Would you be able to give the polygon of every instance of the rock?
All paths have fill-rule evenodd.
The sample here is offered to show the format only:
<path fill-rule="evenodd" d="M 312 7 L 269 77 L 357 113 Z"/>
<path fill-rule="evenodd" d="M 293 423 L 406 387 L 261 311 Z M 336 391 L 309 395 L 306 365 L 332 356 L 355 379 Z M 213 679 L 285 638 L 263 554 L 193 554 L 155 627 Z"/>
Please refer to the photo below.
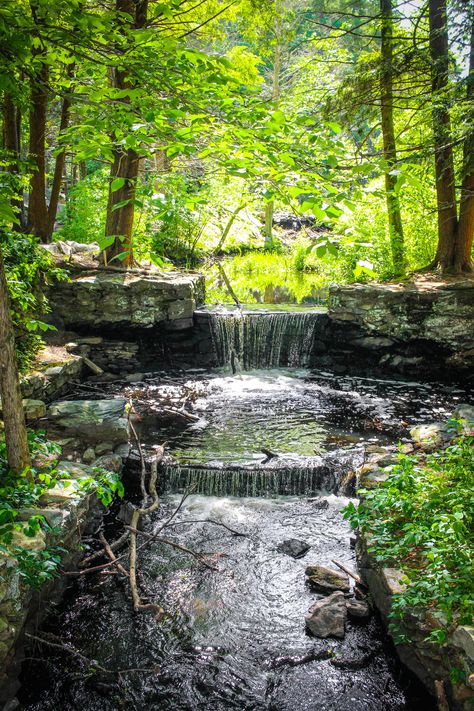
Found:
<path fill-rule="evenodd" d="M 48 415 L 54 424 L 64 429 L 66 433 L 78 436 L 82 439 L 92 443 L 105 440 L 113 442 L 127 442 L 129 434 L 128 429 L 128 420 L 126 414 L 127 400 L 123 398 L 95 401 L 65 401 L 53 403 L 48 410 Z"/>
<path fill-rule="evenodd" d="M 11 543 L 9 544 L 13 547 L 18 546 L 30 551 L 43 551 L 46 547 L 46 541 L 44 532 L 42 530 L 38 530 L 33 537 L 25 535 L 24 531 L 14 529 Z"/>
<path fill-rule="evenodd" d="M 415 443 L 424 451 L 431 451 L 443 445 L 448 439 L 447 433 L 445 429 L 445 423 L 439 422 L 415 427 L 410 430 L 410 435 Z"/>
<path fill-rule="evenodd" d="M 143 381 L 144 375 L 143 373 L 132 373 L 132 374 L 125 376 L 124 380 L 127 382 L 131 383 L 135 383 Z"/>
<path fill-rule="evenodd" d="M 125 443 L 119 445 L 114 448 L 114 453 L 121 457 L 123 459 L 127 459 L 129 456 L 131 449 L 131 447 L 129 443 Z"/>
<path fill-rule="evenodd" d="M 457 407 L 453 413 L 453 418 L 457 420 L 463 420 L 463 430 L 467 433 L 471 433 L 474 429 L 474 406 L 466 404 L 462 404 Z"/>
<path fill-rule="evenodd" d="M 59 474 L 65 475 L 64 478 L 78 479 L 89 478 L 93 476 L 91 469 L 87 464 L 78 462 L 62 460 L 58 463 L 57 470 Z"/>
<path fill-rule="evenodd" d="M 25 420 L 30 421 L 36 420 L 46 415 L 46 404 L 41 400 L 27 399 L 23 399 L 23 406 L 25 414 Z"/>
<path fill-rule="evenodd" d="M 80 488 L 79 484 L 73 479 L 64 481 L 60 480 L 55 486 L 48 490 L 41 496 L 40 501 L 41 504 L 66 504 L 78 499 L 81 497 Z"/>
<path fill-rule="evenodd" d="M 100 456 L 104 454 L 112 452 L 113 448 L 113 443 L 109 442 L 104 442 L 97 444 L 95 447 L 95 452 L 97 456 Z M 118 445 L 121 446 L 123 445 Z"/>
<path fill-rule="evenodd" d="M 322 638 L 333 637 L 341 639 L 344 638 L 347 613 L 344 595 L 341 591 L 336 591 L 326 598 L 315 603 L 310 609 L 305 619 L 307 630 L 314 636 Z"/>
<path fill-rule="evenodd" d="M 284 541 L 277 546 L 277 551 L 285 554 L 297 559 L 303 557 L 307 552 L 312 547 L 303 541 L 296 539 L 292 538 Z"/>
<path fill-rule="evenodd" d="M 308 578 L 308 582 L 312 589 L 323 594 L 330 593 L 336 591 L 349 592 L 350 588 L 348 576 L 338 571 L 322 566 L 317 565 L 307 566 L 305 573 Z"/>
<path fill-rule="evenodd" d="M 107 454 L 96 459 L 93 463 L 93 467 L 98 467 L 114 472 L 118 473 L 121 469 L 123 464 L 121 455 L 116 454 Z"/>
<path fill-rule="evenodd" d="M 360 600 L 353 600 L 351 599 L 346 601 L 347 615 L 348 613 L 349 618 L 356 620 L 365 620 L 369 619 L 371 615 L 371 611 L 369 606 L 367 602 Z"/>
<path fill-rule="evenodd" d="M 453 633 L 451 638 L 454 645 L 462 649 L 471 660 L 474 661 L 474 627 L 465 625 L 457 627 Z"/>
<path fill-rule="evenodd" d="M 88 447 L 83 453 L 82 458 L 83 462 L 87 464 L 92 463 L 96 458 L 96 454 L 94 448 L 90 447 Z"/>

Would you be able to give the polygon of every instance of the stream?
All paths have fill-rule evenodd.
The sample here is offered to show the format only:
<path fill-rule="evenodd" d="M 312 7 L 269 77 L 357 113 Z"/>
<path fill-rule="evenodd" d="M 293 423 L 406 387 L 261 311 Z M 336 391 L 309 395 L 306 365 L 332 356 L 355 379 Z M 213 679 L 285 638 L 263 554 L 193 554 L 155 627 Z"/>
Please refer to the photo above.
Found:
<path fill-rule="evenodd" d="M 210 569 L 176 548 L 156 542 L 141 553 L 139 582 L 143 599 L 160 603 L 166 614 L 160 622 L 149 612 L 133 614 L 128 590 L 117 576 L 95 574 L 76 580 L 43 625 L 43 633 L 53 633 L 65 649 L 78 650 L 103 671 L 88 672 L 74 654 L 36 646 L 23 666 L 19 699 L 24 711 L 114 711 L 122 709 L 173 711 L 413 711 L 435 709 L 435 703 L 398 662 L 376 614 L 367 623 L 348 621 L 344 640 L 314 638 L 306 634 L 304 616 L 319 596 L 305 584 L 305 567 L 311 563 L 334 567 L 333 560 L 356 570 L 351 531 L 341 512 L 354 493 L 345 483 L 347 473 L 363 461 L 365 448 L 392 445 L 405 439 L 412 424 L 444 419 L 468 395 L 456 387 L 348 377 L 287 367 L 268 353 L 286 353 L 303 365 L 309 344 L 308 323 L 300 320 L 292 334 L 303 333 L 306 346 L 297 351 L 268 341 L 265 348 L 253 345 L 254 325 L 243 331 L 242 324 L 216 328 L 226 368 L 214 372 L 150 373 L 143 382 L 111 384 L 104 396 L 132 397 L 144 451 L 167 441 L 166 456 L 160 468 L 161 508 L 143 524 L 150 534 L 183 502 L 166 535 L 174 543 L 204 554 Z M 278 549 L 282 542 L 295 537 L 311 546 L 303 558 L 296 559 Z M 256 361 L 255 348 L 259 348 L 266 368 L 232 372 L 232 351 L 250 365 Z M 117 506 L 105 519 L 105 536 L 111 541 L 123 531 L 116 518 Z M 136 485 L 137 456 L 125 467 L 125 483 L 132 497 Z M 185 416 L 171 414 L 169 403 L 186 403 Z"/>

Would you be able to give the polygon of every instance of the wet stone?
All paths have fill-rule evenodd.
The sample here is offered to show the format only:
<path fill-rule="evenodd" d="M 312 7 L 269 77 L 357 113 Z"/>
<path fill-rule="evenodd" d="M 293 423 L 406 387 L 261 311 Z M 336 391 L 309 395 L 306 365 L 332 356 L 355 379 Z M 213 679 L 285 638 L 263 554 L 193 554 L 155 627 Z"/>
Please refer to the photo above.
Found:
<path fill-rule="evenodd" d="M 305 573 L 308 578 L 308 583 L 312 589 L 323 594 L 327 594 L 336 591 L 349 592 L 350 588 L 348 576 L 335 570 L 319 565 L 312 565 L 307 567 Z"/>
<path fill-rule="evenodd" d="M 302 557 L 310 550 L 311 546 L 305 542 L 294 538 L 283 541 L 277 546 L 277 550 L 281 553 L 288 555 L 296 559 Z"/>
<path fill-rule="evenodd" d="M 367 602 L 360 600 L 352 600 L 346 600 L 347 613 L 349 618 L 355 620 L 367 620 L 370 618 L 371 614 L 370 608 Z"/>
<path fill-rule="evenodd" d="M 305 619 L 307 631 L 314 636 L 321 638 L 333 637 L 341 639 L 345 636 L 345 623 L 347 615 L 346 604 L 343 592 L 338 591 L 333 593 L 328 597 L 315 603 L 310 609 Z"/>

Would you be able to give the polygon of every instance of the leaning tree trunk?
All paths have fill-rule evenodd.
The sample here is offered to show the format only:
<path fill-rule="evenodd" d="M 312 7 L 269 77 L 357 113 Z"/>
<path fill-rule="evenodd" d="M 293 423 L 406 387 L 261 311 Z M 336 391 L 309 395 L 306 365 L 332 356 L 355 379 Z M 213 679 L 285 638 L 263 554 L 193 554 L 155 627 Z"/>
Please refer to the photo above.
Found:
<path fill-rule="evenodd" d="M 474 12 L 471 22 L 471 32 L 469 74 L 466 81 L 467 85 L 466 97 L 468 102 L 467 133 L 464 141 L 463 154 L 462 184 L 461 189 L 459 221 L 455 260 L 455 267 L 457 271 L 472 272 L 474 268 L 472 257 L 472 252 L 474 229 Z"/>
<path fill-rule="evenodd" d="M 13 472 L 20 474 L 31 465 L 28 445 L 24 413 L 20 389 L 13 328 L 12 324 L 8 291 L 2 252 L 0 246 L 0 395 L 1 395 L 8 464 Z"/>
<path fill-rule="evenodd" d="M 19 175 L 20 171 L 20 160 L 21 154 L 20 147 L 21 125 L 21 114 L 20 110 L 15 104 L 10 93 L 6 92 L 4 96 L 3 111 L 3 131 L 4 147 L 7 153 L 8 162 L 7 167 L 8 172 L 15 175 Z M 13 229 L 20 230 L 26 226 L 25 221 L 23 195 L 19 193 L 12 199 L 12 205 L 16 214 L 16 220 L 13 225 Z"/>
<path fill-rule="evenodd" d="M 140 159 L 138 153 L 132 149 L 123 150 L 122 146 L 117 145 L 114 149 L 114 157 L 111 169 L 105 233 L 106 237 L 114 238 L 112 243 L 105 251 L 105 261 L 107 262 L 120 255 L 120 261 L 126 266 L 133 264 L 133 241 L 132 237 L 135 201 Z M 146 27 L 148 0 L 116 0 L 116 12 L 120 13 L 118 22 L 123 24 L 125 15 L 134 18 L 133 28 L 138 29 Z M 112 72 L 112 83 L 115 88 L 123 90 L 131 88 L 132 84 L 129 74 L 126 70 L 115 68 Z M 120 179 L 118 190 L 113 190 L 115 180 Z M 126 97 L 121 100 L 125 103 L 130 103 L 130 99 Z"/>
<path fill-rule="evenodd" d="M 446 0 L 429 0 L 429 34 L 431 65 L 432 111 L 438 222 L 438 245 L 433 267 L 438 267 L 443 271 L 454 271 L 456 259 L 457 218 L 454 165 L 448 91 L 449 75 L 449 55 Z"/>
<path fill-rule="evenodd" d="M 48 75 L 48 65 L 43 63 L 39 73 L 32 78 L 31 101 L 29 128 L 30 132 L 29 149 L 29 158 L 33 165 L 33 169 L 30 186 L 27 227 L 29 231 L 38 237 L 43 242 L 49 242 L 48 229 L 48 210 L 46 200 L 46 172 L 45 141 L 47 114 L 48 93 L 47 89 Z"/>
<path fill-rule="evenodd" d="M 54 229 L 58 207 L 60 191 L 63 180 L 66 157 L 66 149 L 64 148 L 56 156 L 54 173 L 48 210 L 48 220 L 47 235 L 48 241 L 51 241 Z M 71 104 L 71 99 L 70 95 L 66 94 L 63 99 L 62 104 L 59 131 L 58 137 L 61 138 L 68 127 L 69 123 Z M 67 73 L 68 77 L 72 77 L 74 72 L 75 64 L 69 64 Z"/>
<path fill-rule="evenodd" d="M 399 198 L 396 192 L 397 177 L 394 173 L 397 163 L 396 145 L 393 115 L 393 21 L 392 0 L 380 0 L 381 20 L 381 61 L 382 61 L 380 82 L 381 96 L 381 110 L 383 145 L 385 164 L 385 187 L 390 241 L 392 256 L 393 270 L 394 276 L 402 276 L 405 271 L 405 261 L 404 238 Z"/>

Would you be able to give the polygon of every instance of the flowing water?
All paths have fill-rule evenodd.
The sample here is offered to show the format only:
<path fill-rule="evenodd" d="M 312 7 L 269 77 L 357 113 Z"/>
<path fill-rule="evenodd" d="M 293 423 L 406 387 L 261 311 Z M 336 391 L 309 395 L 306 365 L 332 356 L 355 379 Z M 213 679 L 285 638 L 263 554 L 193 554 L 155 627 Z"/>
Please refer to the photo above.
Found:
<path fill-rule="evenodd" d="M 398 665 L 375 616 L 368 624 L 348 623 L 344 641 L 311 638 L 305 634 L 304 615 L 318 597 L 306 587 L 304 569 L 310 562 L 334 567 L 334 559 L 355 570 L 350 530 L 340 511 L 348 501 L 340 492 L 347 472 L 362 461 L 364 450 L 405 438 L 411 425 L 445 418 L 468 395 L 456 388 L 343 377 L 328 373 L 311 373 L 302 369 L 313 333 L 309 313 L 295 323 L 273 329 L 273 344 L 264 324 L 261 331 L 250 318 L 215 319 L 214 332 L 222 363 L 244 366 L 281 365 L 282 339 L 291 345 L 284 351 L 300 369 L 243 371 L 232 375 L 220 372 L 173 377 L 152 374 L 145 383 L 111 387 L 111 393 L 132 397 L 141 421 L 137 422 L 144 449 L 167 440 L 167 455 L 160 472 L 163 504 L 145 525 L 152 534 L 176 508 L 185 489 L 195 486 L 165 534 L 173 543 L 206 554 L 213 571 L 172 545 L 154 543 L 140 557 L 140 582 L 142 597 L 159 603 L 167 613 L 161 623 L 149 612 L 133 615 L 128 590 L 117 577 L 97 574 L 75 582 L 61 606 L 51 614 L 44 629 L 55 634 L 65 649 L 77 649 L 103 671 L 87 672 L 76 656 L 45 647 L 31 650 L 32 661 L 24 663 L 20 699 L 24 711 L 117 711 L 124 709 L 179 711 L 428 711 L 436 705 Z M 277 549 L 282 542 L 295 537 L 311 546 L 304 558 L 296 560 Z M 111 540 L 122 531 L 112 515 L 106 522 L 106 536 Z M 134 471 L 131 465 L 126 476 L 129 481 Z"/>
<path fill-rule="evenodd" d="M 232 308 L 223 308 L 210 311 L 211 332 L 219 366 L 231 366 L 234 372 L 241 369 L 248 370 L 254 368 L 272 368 L 281 366 L 302 367 L 308 365 L 312 348 L 319 312 L 306 309 L 287 311 L 279 310 L 266 312 L 249 310 L 250 306 L 244 309 Z"/>

